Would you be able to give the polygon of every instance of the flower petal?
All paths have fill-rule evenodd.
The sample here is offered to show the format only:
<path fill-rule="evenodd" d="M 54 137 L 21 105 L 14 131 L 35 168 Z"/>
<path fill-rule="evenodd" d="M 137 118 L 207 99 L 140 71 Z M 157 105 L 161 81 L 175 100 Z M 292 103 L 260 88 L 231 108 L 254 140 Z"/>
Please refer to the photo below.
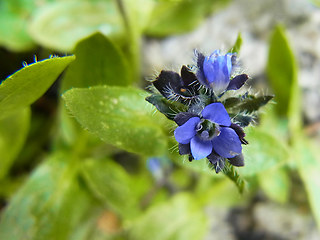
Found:
<path fill-rule="evenodd" d="M 199 138 L 196 136 L 192 138 L 190 144 L 191 152 L 195 160 L 198 160 L 207 157 L 212 151 L 212 142 L 210 141 L 204 141 Z"/>
<path fill-rule="evenodd" d="M 220 51 L 216 51 L 209 56 L 211 57 L 206 57 L 203 64 L 203 68 L 204 74 L 213 90 L 217 95 L 224 91 L 228 86 L 230 82 L 230 77 L 232 68 L 232 64 L 231 57 L 232 59 L 232 54 L 220 55 Z"/>
<path fill-rule="evenodd" d="M 212 139 L 213 147 L 216 152 L 216 153 L 225 158 L 232 158 L 240 154 L 241 154 L 242 149 L 241 142 L 238 136 L 234 130 L 228 127 L 221 127 L 220 131 L 221 131 L 220 135 Z"/>
<path fill-rule="evenodd" d="M 181 76 L 183 83 L 185 87 L 189 87 L 195 84 L 197 81 L 196 75 L 190 70 L 191 69 L 184 65 L 183 65 L 180 71 Z"/>
<path fill-rule="evenodd" d="M 192 138 L 195 136 L 196 132 L 196 127 L 199 122 L 200 122 L 200 118 L 198 117 L 191 117 L 187 122 L 180 126 L 176 128 L 175 132 L 174 130 L 174 135 L 177 142 L 184 144 L 186 144 L 190 142 L 191 138 Z"/>
<path fill-rule="evenodd" d="M 171 98 L 172 92 L 174 92 L 176 94 L 180 94 L 180 90 L 183 85 L 180 75 L 178 73 L 171 71 L 167 71 L 163 70 L 156 79 L 156 80 L 152 82 L 152 83 L 159 92 L 166 98 Z"/>
<path fill-rule="evenodd" d="M 222 103 L 216 102 L 218 103 L 213 103 L 208 105 L 203 109 L 202 114 L 203 118 L 204 118 L 220 125 L 226 126 L 230 126 L 231 125 L 231 121 L 229 116 L 227 112 Z"/>

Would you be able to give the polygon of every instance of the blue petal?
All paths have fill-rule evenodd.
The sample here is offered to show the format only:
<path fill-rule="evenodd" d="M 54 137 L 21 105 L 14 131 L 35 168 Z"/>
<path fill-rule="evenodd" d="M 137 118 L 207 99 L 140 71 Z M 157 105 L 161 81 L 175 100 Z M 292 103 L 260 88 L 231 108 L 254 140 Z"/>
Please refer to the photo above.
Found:
<path fill-rule="evenodd" d="M 147 161 L 147 166 L 148 170 L 152 173 L 154 173 L 161 170 L 161 166 L 160 162 L 161 160 L 155 157 L 151 158 L 150 157 Z"/>
<path fill-rule="evenodd" d="M 175 129 L 174 134 L 176 141 L 182 144 L 186 144 L 190 142 L 191 138 L 192 138 L 195 136 L 196 132 L 196 127 L 199 122 L 200 122 L 200 118 L 198 117 L 191 117 L 187 122 L 180 126 Z"/>
<path fill-rule="evenodd" d="M 232 158 L 240 154 L 241 154 L 242 149 L 241 142 L 238 136 L 234 130 L 230 128 L 226 127 L 221 127 L 220 131 L 221 131 L 220 135 L 212 139 L 213 146 L 213 150 L 214 149 L 216 153 L 225 158 Z"/>
<path fill-rule="evenodd" d="M 232 62 L 231 60 L 232 54 L 221 55 L 220 56 L 219 51 L 215 51 L 214 53 L 209 56 L 211 57 L 206 57 L 203 64 L 203 69 L 205 76 L 207 79 L 210 85 L 214 91 L 217 95 L 224 91 L 228 86 L 230 81 L 230 77 L 232 68 Z"/>
<path fill-rule="evenodd" d="M 230 118 L 227 112 L 222 103 L 216 102 L 218 103 L 213 103 L 208 105 L 202 110 L 202 114 L 203 118 L 204 118 L 220 125 L 226 126 L 230 126 L 231 124 Z"/>
<path fill-rule="evenodd" d="M 190 146 L 192 155 L 196 161 L 197 160 L 198 160 L 206 157 L 211 154 L 212 150 L 212 142 L 210 141 L 204 141 L 199 138 L 196 136 L 191 139 Z"/>
<path fill-rule="evenodd" d="M 232 58 L 233 54 L 231 53 L 229 53 L 225 55 L 225 61 L 227 68 L 225 71 L 225 74 L 228 75 L 229 79 L 230 82 L 230 77 L 232 69 Z"/>

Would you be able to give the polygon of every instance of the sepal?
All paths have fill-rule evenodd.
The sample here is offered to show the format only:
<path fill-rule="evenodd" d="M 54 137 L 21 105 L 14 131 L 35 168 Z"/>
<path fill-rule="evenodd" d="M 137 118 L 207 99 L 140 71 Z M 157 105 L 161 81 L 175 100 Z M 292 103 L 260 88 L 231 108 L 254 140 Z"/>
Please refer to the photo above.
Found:
<path fill-rule="evenodd" d="M 182 155 L 191 154 L 190 144 L 189 143 L 187 144 L 183 144 L 179 143 L 179 154 Z"/>
<path fill-rule="evenodd" d="M 226 90 L 237 90 L 241 88 L 248 79 L 249 78 L 247 74 L 240 74 L 242 75 L 238 75 L 233 78 L 230 82 Z"/>
<path fill-rule="evenodd" d="M 194 117 L 198 117 L 198 115 L 193 113 L 185 112 L 181 112 L 179 113 L 174 117 L 174 121 L 180 126 L 187 122 L 190 118 Z"/>
<path fill-rule="evenodd" d="M 248 126 L 251 122 L 254 122 L 256 117 L 253 115 L 248 114 L 241 112 L 243 113 L 231 114 L 230 113 L 230 117 L 232 117 L 232 121 L 239 125 L 239 126 L 243 128 Z"/>
<path fill-rule="evenodd" d="M 245 94 L 245 95 L 237 97 L 230 97 L 223 101 L 223 103 L 228 112 L 242 112 L 251 113 L 257 111 L 261 107 L 267 104 L 274 96 L 269 95 L 261 96 L 257 96 Z"/>
<path fill-rule="evenodd" d="M 237 167 L 241 167 L 245 165 L 244 163 L 244 159 L 243 154 L 240 154 L 233 158 L 229 158 L 228 160 L 231 165 L 232 163 L 232 165 Z"/>
<path fill-rule="evenodd" d="M 213 151 L 209 156 L 207 156 L 208 161 L 209 159 L 210 164 L 212 164 L 214 169 L 216 173 L 218 173 L 223 170 L 223 169 L 225 165 L 225 158 L 222 157 L 217 154 Z"/>
<path fill-rule="evenodd" d="M 185 112 L 187 109 L 187 107 L 181 103 L 168 100 L 162 96 L 158 94 L 153 94 L 147 97 L 146 96 L 146 101 L 147 101 L 153 105 L 170 120 L 174 120 L 175 117 L 177 113 L 181 112 Z"/>

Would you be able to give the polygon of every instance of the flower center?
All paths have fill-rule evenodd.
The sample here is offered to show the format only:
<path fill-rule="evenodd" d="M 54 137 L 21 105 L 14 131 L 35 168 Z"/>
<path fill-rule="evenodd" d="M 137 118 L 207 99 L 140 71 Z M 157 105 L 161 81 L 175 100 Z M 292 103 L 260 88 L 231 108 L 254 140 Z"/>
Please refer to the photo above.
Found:
<path fill-rule="evenodd" d="M 197 129 L 197 134 L 202 140 L 207 141 L 208 141 L 214 138 L 215 137 L 220 135 L 220 126 L 208 120 L 204 119 L 202 119 L 197 126 L 196 131 Z"/>

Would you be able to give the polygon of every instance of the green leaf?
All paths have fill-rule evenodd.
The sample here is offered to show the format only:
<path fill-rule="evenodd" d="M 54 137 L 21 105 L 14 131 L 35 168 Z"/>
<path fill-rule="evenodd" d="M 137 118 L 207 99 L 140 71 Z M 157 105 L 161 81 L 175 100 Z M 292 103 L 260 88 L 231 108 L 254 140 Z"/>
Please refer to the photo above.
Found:
<path fill-rule="evenodd" d="M 123 6 L 127 19 L 127 23 L 133 32 L 141 34 L 146 26 L 148 25 L 150 17 L 154 7 L 155 7 L 157 0 L 137 0 L 133 1 L 129 0 L 122 0 Z"/>
<path fill-rule="evenodd" d="M 250 144 L 243 146 L 243 153 L 245 161 L 245 167 L 238 168 L 240 175 L 245 176 L 251 176 L 267 170 L 281 166 L 287 162 L 289 158 L 289 152 L 287 146 L 280 140 L 276 137 L 266 132 L 260 130 L 256 128 L 246 128 L 246 138 Z"/>
<path fill-rule="evenodd" d="M 288 174 L 284 168 L 276 168 L 278 169 L 274 169 L 268 170 L 258 175 L 259 184 L 264 192 L 270 199 L 283 204 L 287 202 L 289 196 L 290 186 L 290 180 Z"/>
<path fill-rule="evenodd" d="M 148 109 L 148 104 L 145 100 L 147 93 L 141 90 L 133 88 L 98 86 L 87 89 L 73 89 L 66 92 L 63 96 L 67 107 L 80 123 L 85 128 L 94 134 L 98 136 L 104 141 L 127 151 L 152 156 L 163 155 L 167 150 L 167 141 L 160 125 L 161 119 L 152 116 L 152 111 Z"/>
<path fill-rule="evenodd" d="M 234 45 L 228 52 L 235 53 L 239 54 L 240 53 L 240 49 L 243 41 L 242 38 L 241 33 L 239 33 L 237 37 L 236 41 Z"/>
<path fill-rule="evenodd" d="M 72 63 L 70 65 L 66 72 L 65 76 L 62 83 L 62 92 L 73 87 L 86 87 L 100 85 L 115 85 L 124 86 L 129 84 L 129 67 L 127 61 L 116 46 L 104 36 L 100 33 L 96 33 L 84 39 L 76 45 L 75 52 L 76 60 Z"/>
<path fill-rule="evenodd" d="M 22 148 L 24 143 L 26 139 L 29 128 L 30 120 L 30 108 L 26 108 L 18 111 L 11 114 L 4 118 L 0 119 L 0 154 L 1 158 L 0 163 L 0 179 L 4 178 Z"/>
<path fill-rule="evenodd" d="M 86 192 L 81 189 L 81 185 L 77 178 L 78 169 L 76 164 L 70 164 L 71 156 L 62 153 L 58 153 L 50 158 L 33 172 L 30 178 L 13 197 L 10 203 L 3 212 L 0 224 L 0 239 L 25 240 L 29 239 L 36 240 L 57 240 L 68 240 L 72 231 L 87 215 L 91 201 Z"/>
<path fill-rule="evenodd" d="M 276 107 L 279 115 L 290 117 L 288 116 L 290 101 L 297 96 L 293 95 L 292 89 L 296 88 L 298 83 L 297 76 L 297 65 L 295 60 L 294 55 L 290 47 L 283 28 L 281 26 L 277 26 L 274 31 L 271 37 L 270 44 L 269 54 L 267 68 L 267 72 L 268 78 L 275 94 L 275 100 L 277 103 Z M 298 105 L 296 109 L 299 109 Z"/>
<path fill-rule="evenodd" d="M 12 75 L 2 82 L 0 86 L 0 110 L 1 114 L 0 118 L 5 116 L 7 114 L 20 108 L 24 108 L 31 104 L 39 98 L 49 88 L 62 72 L 68 65 L 68 64 L 74 60 L 74 56 L 70 56 L 66 57 L 57 57 L 31 64 L 23 68 Z"/>
<path fill-rule="evenodd" d="M 33 5 L 34 5 L 32 1 L 10 1 L 2 0 L 0 3 L 0 44 L 6 48 L 13 51 L 25 51 L 30 49 L 34 47 L 35 45 L 27 30 L 28 19 L 30 16 Z"/>
<path fill-rule="evenodd" d="M 0 11 L 0 45 L 1 45 L 8 49 L 12 51 L 25 51 L 30 49 L 34 47 L 35 45 L 32 39 L 29 35 L 26 30 L 27 28 L 27 24 L 26 19 L 24 19 L 9 13 L 3 13 L 3 11 Z"/>
<path fill-rule="evenodd" d="M 159 1 L 155 6 L 150 18 L 149 24 L 146 29 L 146 34 L 154 36 L 165 36 L 175 34 L 180 34 L 193 29 L 199 25 L 203 21 L 206 16 L 214 10 L 224 5 L 229 1 L 221 0 L 216 1 L 208 0 L 182 0 L 180 1 Z"/>
<path fill-rule="evenodd" d="M 131 74 L 128 63 L 121 52 L 110 40 L 100 33 L 96 33 L 82 40 L 76 45 L 75 50 L 76 59 L 68 68 L 62 81 L 60 93 L 75 87 L 86 87 L 98 85 L 127 85 L 133 80 Z M 59 139 L 72 146 L 73 141 L 77 139 L 78 135 L 82 132 L 80 125 L 75 120 L 70 118 L 66 113 L 66 109 L 61 104 L 59 109 L 60 123 L 61 128 L 59 129 L 61 138 Z"/>
<path fill-rule="evenodd" d="M 318 226 L 320 229 L 320 204 L 319 206 L 320 198 L 320 180 L 319 176 L 320 168 L 320 155 L 319 146 L 315 142 L 311 142 L 310 139 L 305 138 L 303 135 L 300 135 L 299 138 L 295 138 L 293 143 L 294 149 L 294 156 L 298 166 L 298 170 L 301 178 L 303 182 L 308 195 L 308 199 L 314 216 Z"/>
<path fill-rule="evenodd" d="M 29 28 L 31 36 L 39 43 L 45 47 L 60 51 L 71 51 L 79 40 L 95 32 L 99 31 L 115 40 L 124 35 L 124 26 L 115 1 L 107 1 L 84 1 L 56 2 L 49 4 L 47 4 L 37 10 L 33 17 Z"/>
<path fill-rule="evenodd" d="M 171 239 L 178 240 L 191 240 L 203 239 L 208 229 L 208 222 L 201 207 L 198 205 L 196 200 L 189 195 L 185 194 L 177 194 L 170 200 L 164 203 L 151 208 L 139 219 L 137 219 L 129 229 L 130 235 L 130 239 L 137 240 L 167 240 Z"/>
<path fill-rule="evenodd" d="M 109 159 L 99 160 L 88 159 L 82 163 L 81 171 L 89 187 L 95 196 L 103 202 L 107 204 L 109 208 L 116 212 L 123 217 L 128 217 L 136 214 L 139 208 L 137 199 L 135 195 L 133 183 L 131 178 L 122 167 L 116 163 Z"/>

